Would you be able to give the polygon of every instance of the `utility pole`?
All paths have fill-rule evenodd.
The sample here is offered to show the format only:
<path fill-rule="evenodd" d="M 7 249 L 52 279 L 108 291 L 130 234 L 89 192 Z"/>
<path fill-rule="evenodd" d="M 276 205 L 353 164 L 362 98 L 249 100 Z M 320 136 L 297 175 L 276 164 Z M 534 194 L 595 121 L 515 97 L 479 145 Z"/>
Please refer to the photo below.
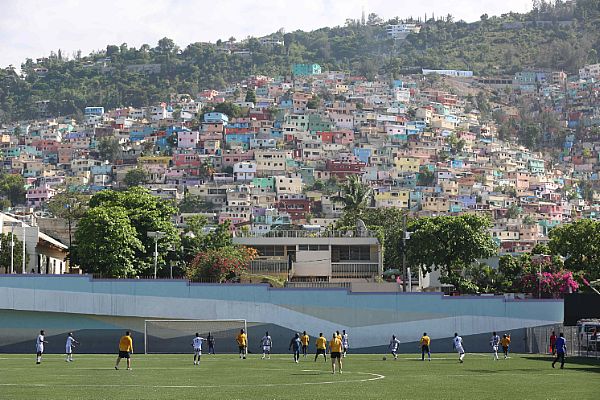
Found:
<path fill-rule="evenodd" d="M 403 220 L 403 228 L 402 245 L 403 243 L 402 250 L 402 260 L 403 280 L 403 292 L 407 292 L 407 279 L 406 256 L 406 229 L 407 215 L 405 211 L 402 218 Z"/>

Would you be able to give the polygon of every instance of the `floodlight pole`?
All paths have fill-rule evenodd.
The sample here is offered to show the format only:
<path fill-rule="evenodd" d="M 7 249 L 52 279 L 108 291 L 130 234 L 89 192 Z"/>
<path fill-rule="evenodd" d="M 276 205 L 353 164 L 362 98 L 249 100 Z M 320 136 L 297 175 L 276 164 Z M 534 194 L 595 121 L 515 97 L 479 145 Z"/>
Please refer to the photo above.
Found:
<path fill-rule="evenodd" d="M 166 236 L 164 232 L 158 231 L 152 232 L 154 231 L 150 231 L 146 233 L 148 237 L 154 238 L 154 279 L 157 279 L 157 273 L 158 253 L 158 249 L 157 244 L 159 239 L 163 238 Z"/>

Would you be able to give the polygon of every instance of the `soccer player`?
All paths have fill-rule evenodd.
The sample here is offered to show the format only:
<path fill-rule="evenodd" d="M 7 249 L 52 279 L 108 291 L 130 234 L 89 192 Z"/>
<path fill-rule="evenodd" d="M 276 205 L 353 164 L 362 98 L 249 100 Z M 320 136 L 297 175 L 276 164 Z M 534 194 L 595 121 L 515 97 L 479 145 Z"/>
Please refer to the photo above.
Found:
<path fill-rule="evenodd" d="M 553 330 L 549 339 L 550 343 L 550 351 L 553 356 L 556 354 L 556 343 L 557 337 L 554 330 Z"/>
<path fill-rule="evenodd" d="M 303 357 L 306 357 L 307 355 L 308 346 L 310 341 L 310 339 L 305 330 L 303 333 L 303 334 L 300 339 L 301 339 L 302 345 L 302 351 Z"/>
<path fill-rule="evenodd" d="M 339 332 L 333 334 L 332 338 L 329 344 L 332 363 L 332 374 L 335 374 L 335 370 L 336 358 L 340 375 L 342 372 L 342 362 L 341 358 L 342 352 L 342 342 L 339 336 Z"/>
<path fill-rule="evenodd" d="M 293 349 L 294 360 L 295 364 L 299 362 L 300 355 L 300 351 L 302 346 L 302 342 L 301 341 L 300 336 L 297 332 L 294 337 L 291 339 L 288 350 L 292 350 Z"/>
<path fill-rule="evenodd" d="M 244 329 L 240 329 L 240 334 L 238 334 L 236 340 L 238 345 L 239 351 L 240 359 L 246 359 L 247 349 L 247 336 Z"/>
<path fill-rule="evenodd" d="M 428 333 L 424 332 L 423 335 L 420 340 L 420 343 L 422 355 L 422 361 L 424 361 L 425 352 L 428 356 L 428 361 L 431 361 L 430 346 L 431 339 L 430 338 L 427 334 Z"/>
<path fill-rule="evenodd" d="M 319 333 L 319 336 L 316 341 L 316 353 L 314 361 L 316 362 L 318 357 L 318 355 L 322 354 L 326 362 L 326 354 L 327 340 L 324 338 L 323 333 Z"/>
<path fill-rule="evenodd" d="M 80 343 L 73 338 L 73 333 L 69 332 L 66 341 L 65 349 L 66 351 L 66 357 L 65 361 L 67 362 L 71 362 L 73 361 L 72 354 L 72 350 L 75 346 L 79 344 Z"/>
<path fill-rule="evenodd" d="M 510 333 L 508 333 L 506 334 L 508 341 L 507 349 L 506 353 L 506 357 L 509 358 L 510 349 L 511 337 Z"/>
<path fill-rule="evenodd" d="M 498 361 L 498 350 L 500 343 L 501 339 L 500 338 L 498 334 L 497 336 L 497 332 L 493 332 L 493 334 L 490 340 L 490 344 L 492 347 L 493 352 L 494 356 L 494 360 Z"/>
<path fill-rule="evenodd" d="M 553 362 L 552 363 L 552 368 L 555 368 L 555 363 L 560 360 L 561 364 L 560 368 L 562 369 L 564 368 L 566 351 L 567 351 L 567 343 L 563 333 L 561 332 L 558 337 L 556 341 L 556 356 Z"/>
<path fill-rule="evenodd" d="M 347 352 L 349 347 L 348 335 L 344 329 L 342 332 L 342 339 L 343 353 L 343 357 L 346 357 Z"/>
<path fill-rule="evenodd" d="M 397 354 L 398 348 L 400 344 L 400 340 L 394 335 L 392 335 L 388 348 L 393 356 L 395 361 L 396 359 L 397 361 Z"/>
<path fill-rule="evenodd" d="M 453 348 L 458 352 L 459 356 L 459 362 L 462 363 L 464 362 L 465 351 L 464 350 L 462 337 L 459 336 L 458 333 L 454 333 L 453 344 Z"/>
<path fill-rule="evenodd" d="M 261 340 L 262 352 L 262 358 L 260 359 L 264 359 L 267 355 L 269 360 L 270 358 L 272 342 L 272 339 L 267 330 Z"/>
<path fill-rule="evenodd" d="M 39 335 L 37 336 L 36 343 L 36 364 L 41 364 L 42 358 L 42 356 L 44 352 L 44 344 L 45 344 L 49 343 L 45 340 L 45 331 L 41 330 Z"/>
<path fill-rule="evenodd" d="M 510 337 L 506 334 L 504 334 L 502 338 L 501 340 L 500 338 L 500 343 L 502 347 L 504 355 L 504 359 L 506 359 L 508 358 L 508 354 L 510 342 Z"/>
<path fill-rule="evenodd" d="M 192 341 L 192 346 L 194 350 L 194 365 L 200 365 L 200 360 L 202 353 L 202 347 L 204 340 L 207 340 L 205 338 L 201 337 L 199 333 L 196 333 L 195 336 Z"/>
<path fill-rule="evenodd" d="M 215 354 L 215 339 L 213 335 L 209 332 L 207 337 L 208 347 L 208 354 Z"/>
<path fill-rule="evenodd" d="M 118 357 L 116 361 L 115 369 L 118 370 L 120 361 L 124 357 L 127 361 L 127 370 L 131 370 L 131 355 L 133 352 L 133 343 L 131 335 L 129 331 L 126 331 L 125 335 L 120 338 L 119 345 L 119 353 Z"/>

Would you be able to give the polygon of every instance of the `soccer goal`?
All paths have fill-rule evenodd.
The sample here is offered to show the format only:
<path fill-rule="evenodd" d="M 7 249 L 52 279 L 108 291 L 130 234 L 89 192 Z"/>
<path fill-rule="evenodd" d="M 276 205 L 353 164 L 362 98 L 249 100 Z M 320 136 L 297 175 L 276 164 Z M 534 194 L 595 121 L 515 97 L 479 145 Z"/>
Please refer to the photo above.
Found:
<path fill-rule="evenodd" d="M 191 342 L 196 333 L 199 333 L 201 337 L 208 338 L 209 333 L 214 339 L 215 353 L 235 353 L 238 351 L 236 338 L 241 329 L 247 330 L 247 325 L 246 320 L 170 320 L 163 319 L 159 320 L 144 320 L 144 346 L 145 354 L 174 354 L 189 353 L 192 351 Z M 206 341 L 203 346 L 203 352 L 208 353 L 208 344 Z"/>

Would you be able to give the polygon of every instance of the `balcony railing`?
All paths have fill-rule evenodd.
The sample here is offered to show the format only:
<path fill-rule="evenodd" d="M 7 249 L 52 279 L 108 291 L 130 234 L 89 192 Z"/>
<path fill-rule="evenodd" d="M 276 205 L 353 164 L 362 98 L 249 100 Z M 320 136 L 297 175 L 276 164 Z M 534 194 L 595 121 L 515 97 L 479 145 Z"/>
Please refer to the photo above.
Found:
<path fill-rule="evenodd" d="M 366 262 L 367 263 L 354 263 L 350 262 L 348 263 L 332 263 L 332 278 L 369 278 L 380 275 L 379 264 Z"/>
<path fill-rule="evenodd" d="M 287 274 L 289 269 L 288 260 L 286 257 L 279 257 L 275 258 L 271 257 L 265 258 L 260 258 L 260 257 L 250 262 L 250 267 L 248 268 L 248 272 L 256 274 Z"/>
<path fill-rule="evenodd" d="M 363 237 L 368 237 L 373 238 L 377 237 L 375 233 L 371 231 L 367 231 L 361 235 L 354 231 L 317 231 L 295 230 L 270 230 L 272 231 L 264 232 L 242 231 L 235 232 L 236 237 L 250 238 L 257 237 L 291 238 L 340 238 Z"/>

